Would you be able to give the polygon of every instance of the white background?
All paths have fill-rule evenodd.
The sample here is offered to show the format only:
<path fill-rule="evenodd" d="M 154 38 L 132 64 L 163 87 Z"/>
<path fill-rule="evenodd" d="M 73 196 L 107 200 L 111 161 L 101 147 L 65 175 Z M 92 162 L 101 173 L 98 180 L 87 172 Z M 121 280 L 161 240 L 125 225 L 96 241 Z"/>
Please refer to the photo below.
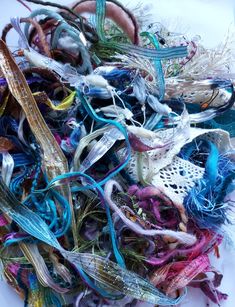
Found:
<path fill-rule="evenodd" d="M 196 35 L 200 35 L 205 46 L 210 47 L 215 47 L 218 43 L 222 42 L 229 28 L 234 25 L 234 14 L 235 0 L 151 0 L 141 0 L 145 4 L 151 9 L 151 13 L 155 15 L 155 20 L 172 25 L 179 24 L 179 28 L 187 34 L 192 36 Z M 221 290 L 229 294 L 228 300 L 222 303 L 221 307 L 235 307 L 235 248 L 232 246 L 221 247 L 221 257 L 218 261 L 213 255 L 211 257 L 214 265 L 224 273 L 224 277 Z M 24 7 L 15 0 L 0 0 L 0 29 L 14 16 L 27 16 L 28 12 Z M 22 307 L 23 303 L 9 286 L 0 280 L 0 307 L 6 307 L 11 306 L 18 307 Z M 206 300 L 200 291 L 190 291 L 181 307 L 206 307 L 206 303 L 209 303 L 209 306 L 216 306 Z M 17 40 L 12 30 L 7 42 L 11 46 L 17 45 Z M 71 1 L 63 0 L 50 1 L 63 4 L 69 4 Z M 128 6 L 133 7 L 139 0 L 130 0 Z M 39 6 L 27 3 L 32 9 L 39 8 Z M 231 238 L 235 239 L 235 231 L 231 229 Z M 125 4 L 128 1 L 121 1 Z M 175 28 L 171 30 L 177 30 Z"/>

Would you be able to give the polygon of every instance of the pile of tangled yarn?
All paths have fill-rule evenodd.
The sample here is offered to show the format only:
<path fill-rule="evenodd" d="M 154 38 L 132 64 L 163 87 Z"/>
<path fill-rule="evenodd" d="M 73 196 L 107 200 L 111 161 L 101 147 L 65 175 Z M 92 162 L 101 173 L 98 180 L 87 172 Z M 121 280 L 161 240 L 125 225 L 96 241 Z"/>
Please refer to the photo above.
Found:
<path fill-rule="evenodd" d="M 209 254 L 214 253 L 218 258 L 220 243 L 227 238 L 226 228 L 233 220 L 235 165 L 235 153 L 232 143 L 235 132 L 234 87 L 229 65 L 233 59 L 229 36 L 224 44 L 213 50 L 205 49 L 197 37 L 192 39 L 168 29 L 158 22 L 150 22 L 142 7 L 130 10 L 115 0 L 83 0 L 67 6 L 36 0 L 18 0 L 30 10 L 30 2 L 38 3 L 38 9 L 30 12 L 27 18 L 14 17 L 3 29 L 0 44 L 0 262 L 0 273 L 24 300 L 25 306 L 135 306 L 178 305 L 186 296 L 188 287 L 199 288 L 208 299 L 218 304 L 228 296 L 218 291 L 223 275 L 211 265 Z M 13 31 L 18 40 L 18 49 L 10 50 L 8 46 L 8 33 Z"/>

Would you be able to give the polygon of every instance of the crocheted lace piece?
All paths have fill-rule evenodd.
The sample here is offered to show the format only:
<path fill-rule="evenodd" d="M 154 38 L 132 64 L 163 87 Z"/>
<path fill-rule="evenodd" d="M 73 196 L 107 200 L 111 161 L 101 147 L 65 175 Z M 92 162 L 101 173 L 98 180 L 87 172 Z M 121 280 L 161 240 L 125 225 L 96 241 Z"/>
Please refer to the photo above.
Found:
<path fill-rule="evenodd" d="M 153 176 L 152 180 L 152 184 L 160 189 L 169 197 L 175 202 L 181 202 L 182 204 L 184 198 L 188 193 L 192 187 L 194 187 L 196 182 L 203 177 L 204 173 L 204 168 L 199 167 L 193 164 L 188 161 L 175 157 L 170 165 L 160 170 L 157 174 Z"/>
<path fill-rule="evenodd" d="M 223 91 L 215 90 L 214 92 L 211 90 L 201 90 L 200 86 L 199 85 L 197 89 L 191 90 L 189 89 L 191 88 L 179 86 L 178 90 L 177 91 L 177 86 L 174 82 L 174 79 L 171 79 L 167 81 L 167 88 L 168 90 L 166 94 L 166 97 L 170 99 L 171 98 L 183 98 L 184 101 L 188 103 L 193 103 L 202 104 L 208 102 L 210 106 L 216 108 L 220 106 L 225 104 L 231 97 L 231 93 L 228 91 Z"/>

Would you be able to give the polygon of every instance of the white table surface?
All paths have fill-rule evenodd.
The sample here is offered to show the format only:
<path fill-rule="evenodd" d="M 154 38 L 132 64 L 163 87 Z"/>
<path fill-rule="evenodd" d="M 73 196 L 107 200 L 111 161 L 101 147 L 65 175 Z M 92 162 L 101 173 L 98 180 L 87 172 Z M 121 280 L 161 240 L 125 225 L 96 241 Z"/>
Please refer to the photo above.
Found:
<path fill-rule="evenodd" d="M 187 34 L 194 36 L 200 35 L 205 46 L 209 47 L 213 47 L 222 42 L 229 28 L 234 26 L 235 0 L 151 0 L 142 0 L 143 3 L 151 7 L 151 12 L 156 16 L 155 20 L 162 22 L 162 24 L 172 25 L 179 24 L 179 28 Z M 218 261 L 213 254 L 211 257 L 214 266 L 222 271 L 224 276 L 220 290 L 229 294 L 229 298 L 221 304 L 221 307 L 235 307 L 235 248 L 231 246 L 227 246 L 223 245 L 220 249 L 221 257 Z M 28 16 L 28 11 L 15 0 L 0 0 L 0 29 L 14 16 Z M 23 303 L 16 294 L 4 281 L 0 281 L 0 307 L 7 307 L 11 306 L 18 307 L 22 307 Z M 197 290 L 190 290 L 185 300 L 181 305 L 183 307 L 206 307 L 208 302 L 210 307 L 218 306 L 206 300 L 201 291 Z M 10 46 L 16 46 L 18 37 L 17 39 L 12 30 L 7 41 Z M 71 2 L 67 0 L 49 0 L 52 2 L 67 4 Z M 230 230 L 230 237 L 235 241 L 235 228 Z M 130 0 L 128 6 L 139 2 L 138 0 Z M 29 3 L 27 4 L 33 9 L 39 6 Z M 128 1 L 120 1 L 125 4 Z"/>

